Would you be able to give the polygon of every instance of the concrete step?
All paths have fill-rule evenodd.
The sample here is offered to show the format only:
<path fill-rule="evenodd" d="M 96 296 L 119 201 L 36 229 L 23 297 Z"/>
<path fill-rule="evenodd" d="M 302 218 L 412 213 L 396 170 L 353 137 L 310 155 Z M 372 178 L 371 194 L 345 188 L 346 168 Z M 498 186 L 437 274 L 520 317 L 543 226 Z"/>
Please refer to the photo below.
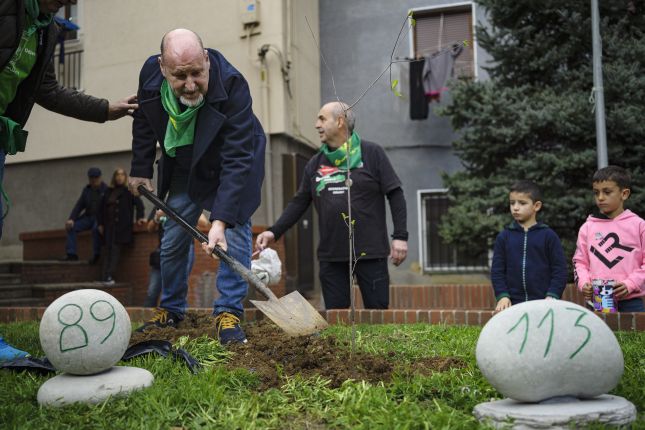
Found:
<path fill-rule="evenodd" d="M 87 289 L 94 289 L 104 291 L 112 295 L 125 306 L 130 306 L 132 299 L 132 286 L 128 283 L 119 282 L 112 285 L 107 285 L 101 282 L 65 282 L 61 283 L 36 283 L 31 286 L 32 292 L 32 297 L 42 300 L 45 307 L 61 296 L 72 291 Z"/>
<path fill-rule="evenodd" d="M 21 282 L 21 274 L 11 273 L 0 273 L 0 286 L 7 285 L 13 285 L 20 284 Z"/>
<path fill-rule="evenodd" d="M 32 290 L 30 285 L 16 284 L 18 285 L 0 285 L 0 298 L 4 299 L 17 298 L 26 298 L 32 296 Z"/>
<path fill-rule="evenodd" d="M 22 270 L 22 262 L 20 261 L 2 261 L 4 262 L 0 262 L 0 274 L 20 274 Z"/>
<path fill-rule="evenodd" d="M 26 297 L 21 298 L 0 298 L 0 307 L 35 307 L 44 306 L 44 302 L 42 298 Z"/>
<path fill-rule="evenodd" d="M 22 265 L 22 280 L 26 283 L 42 284 L 55 283 L 85 283 L 92 282 L 100 278 L 100 265 L 90 265 L 86 260 L 73 262 L 50 260 L 35 260 L 33 261 L 24 261 Z"/>

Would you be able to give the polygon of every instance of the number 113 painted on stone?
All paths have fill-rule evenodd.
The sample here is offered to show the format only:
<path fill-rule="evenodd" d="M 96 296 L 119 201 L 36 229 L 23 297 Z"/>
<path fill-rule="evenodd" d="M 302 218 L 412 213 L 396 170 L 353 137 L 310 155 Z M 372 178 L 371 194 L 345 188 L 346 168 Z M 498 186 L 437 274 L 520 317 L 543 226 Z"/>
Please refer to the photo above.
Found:
<path fill-rule="evenodd" d="M 591 330 L 586 326 L 581 324 L 581 320 L 588 314 L 587 312 L 579 309 L 566 307 L 566 310 L 580 313 L 573 326 L 586 330 L 586 337 L 582 343 L 569 357 L 569 359 L 573 359 L 583 348 L 585 348 L 592 336 Z M 546 313 L 537 326 L 537 329 L 541 329 L 548 320 L 549 334 L 543 357 L 546 358 L 550 351 L 552 343 L 555 323 L 555 311 L 551 308 Z M 526 345 L 529 336 L 529 315 L 525 311 L 512 328 L 507 331 L 508 335 L 515 330 L 520 324 L 524 323 L 524 336 L 518 353 L 522 354 Z"/>

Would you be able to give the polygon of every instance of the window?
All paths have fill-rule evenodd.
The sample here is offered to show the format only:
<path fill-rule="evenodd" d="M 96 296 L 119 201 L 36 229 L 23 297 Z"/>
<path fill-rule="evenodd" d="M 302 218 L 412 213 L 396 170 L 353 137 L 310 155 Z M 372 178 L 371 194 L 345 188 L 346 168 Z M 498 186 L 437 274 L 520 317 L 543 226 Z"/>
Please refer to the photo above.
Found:
<path fill-rule="evenodd" d="M 473 29 L 473 7 L 470 3 L 460 5 L 418 10 L 413 10 L 413 15 L 416 23 L 412 31 L 413 58 L 419 58 L 437 53 L 444 49 L 448 49 L 455 44 L 463 45 L 462 51 L 456 59 L 454 69 L 455 77 L 467 77 L 471 78 L 476 76 L 476 68 Z"/>
<path fill-rule="evenodd" d="M 60 8 L 56 16 L 63 21 L 58 21 L 62 28 L 59 38 L 58 48 L 53 60 L 54 60 L 55 71 L 58 82 L 67 88 L 81 89 L 82 53 L 83 55 L 82 45 L 79 39 L 79 31 L 73 26 L 78 26 L 78 18 L 79 12 L 78 5 L 73 5 L 69 4 Z"/>
<path fill-rule="evenodd" d="M 473 256 L 459 251 L 452 245 L 446 244 L 439 233 L 439 226 L 444 215 L 446 215 L 449 207 L 449 202 L 446 189 L 440 190 L 422 190 L 418 191 L 420 214 L 420 246 L 424 272 L 453 271 L 473 271 L 488 270 L 488 254 Z"/>

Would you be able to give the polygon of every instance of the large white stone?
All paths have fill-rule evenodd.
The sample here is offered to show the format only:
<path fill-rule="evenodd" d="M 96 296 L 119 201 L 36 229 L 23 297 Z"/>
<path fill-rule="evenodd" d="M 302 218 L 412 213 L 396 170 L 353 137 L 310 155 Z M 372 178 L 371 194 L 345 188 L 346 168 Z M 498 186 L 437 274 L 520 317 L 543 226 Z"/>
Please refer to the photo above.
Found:
<path fill-rule="evenodd" d="M 494 316 L 482 329 L 476 348 L 477 364 L 489 383 L 506 397 L 525 402 L 536 402 L 556 396 L 571 396 L 583 398 L 591 398 L 608 392 L 618 384 L 624 369 L 623 354 L 613 333 L 599 317 L 582 307 L 570 302 L 554 300 L 538 300 L 515 305 Z"/>
<path fill-rule="evenodd" d="M 129 393 L 152 385 L 154 378 L 150 372 L 144 369 L 132 367 L 118 366 L 98 374 L 82 376 L 78 375 L 62 374 L 47 380 L 38 391 L 37 398 L 39 405 L 50 406 L 62 406 L 76 402 L 87 403 L 98 403 L 112 396 L 123 396 Z"/>
<path fill-rule="evenodd" d="M 560 430 L 567 430 L 573 428 L 579 428 L 590 423 L 601 423 L 613 426 L 624 426 L 636 420 L 636 408 L 632 403 L 621 397 L 610 395 L 602 395 L 591 399 L 557 402 L 545 404 L 527 403 L 522 403 L 509 399 L 483 403 L 476 406 L 473 413 L 479 420 L 487 423 L 495 428 L 511 428 L 515 430 L 541 429 Z"/>
<path fill-rule="evenodd" d="M 67 293 L 56 300 L 46 309 L 40 324 L 39 332 L 41 345 L 47 357 L 57 370 L 78 375 L 88 375 L 98 373 L 113 366 L 121 359 L 129 343 L 131 332 L 131 322 L 125 309 L 112 295 L 99 290 L 85 289 Z"/>

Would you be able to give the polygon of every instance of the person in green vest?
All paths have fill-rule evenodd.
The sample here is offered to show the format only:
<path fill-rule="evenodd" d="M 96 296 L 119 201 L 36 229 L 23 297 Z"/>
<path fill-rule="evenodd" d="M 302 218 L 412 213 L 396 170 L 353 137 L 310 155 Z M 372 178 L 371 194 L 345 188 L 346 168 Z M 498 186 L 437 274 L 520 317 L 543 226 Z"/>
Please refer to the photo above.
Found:
<path fill-rule="evenodd" d="M 138 106 L 134 95 L 113 103 L 108 100 L 94 97 L 73 89 L 63 87 L 57 82 L 52 61 L 60 29 L 52 19 L 61 7 L 76 3 L 76 0 L 0 0 L 0 21 L 1 25 L 0 38 L 0 239 L 2 235 L 3 220 L 7 214 L 3 206 L 9 206 L 8 197 L 1 186 L 3 177 L 6 154 L 12 155 L 25 150 L 27 132 L 24 128 L 35 102 L 51 111 L 86 121 L 103 122 L 117 119 L 133 113 Z M 27 356 L 26 352 L 17 349 L 6 343 L 0 335 L 0 361 Z"/>
<path fill-rule="evenodd" d="M 76 4 L 77 0 L 0 0 L 0 20 L 2 27 L 0 34 L 0 185 L 3 179 L 5 157 L 25 150 L 27 132 L 24 128 L 35 103 L 51 111 L 86 121 L 101 122 L 118 119 L 134 112 L 137 107 L 135 94 L 112 104 L 108 100 L 94 97 L 73 89 L 63 87 L 57 82 L 52 61 L 60 29 L 53 19 L 60 8 L 72 4 Z M 6 215 L 3 205 L 8 196 L 0 188 L 0 239 L 2 235 L 2 220 Z"/>

